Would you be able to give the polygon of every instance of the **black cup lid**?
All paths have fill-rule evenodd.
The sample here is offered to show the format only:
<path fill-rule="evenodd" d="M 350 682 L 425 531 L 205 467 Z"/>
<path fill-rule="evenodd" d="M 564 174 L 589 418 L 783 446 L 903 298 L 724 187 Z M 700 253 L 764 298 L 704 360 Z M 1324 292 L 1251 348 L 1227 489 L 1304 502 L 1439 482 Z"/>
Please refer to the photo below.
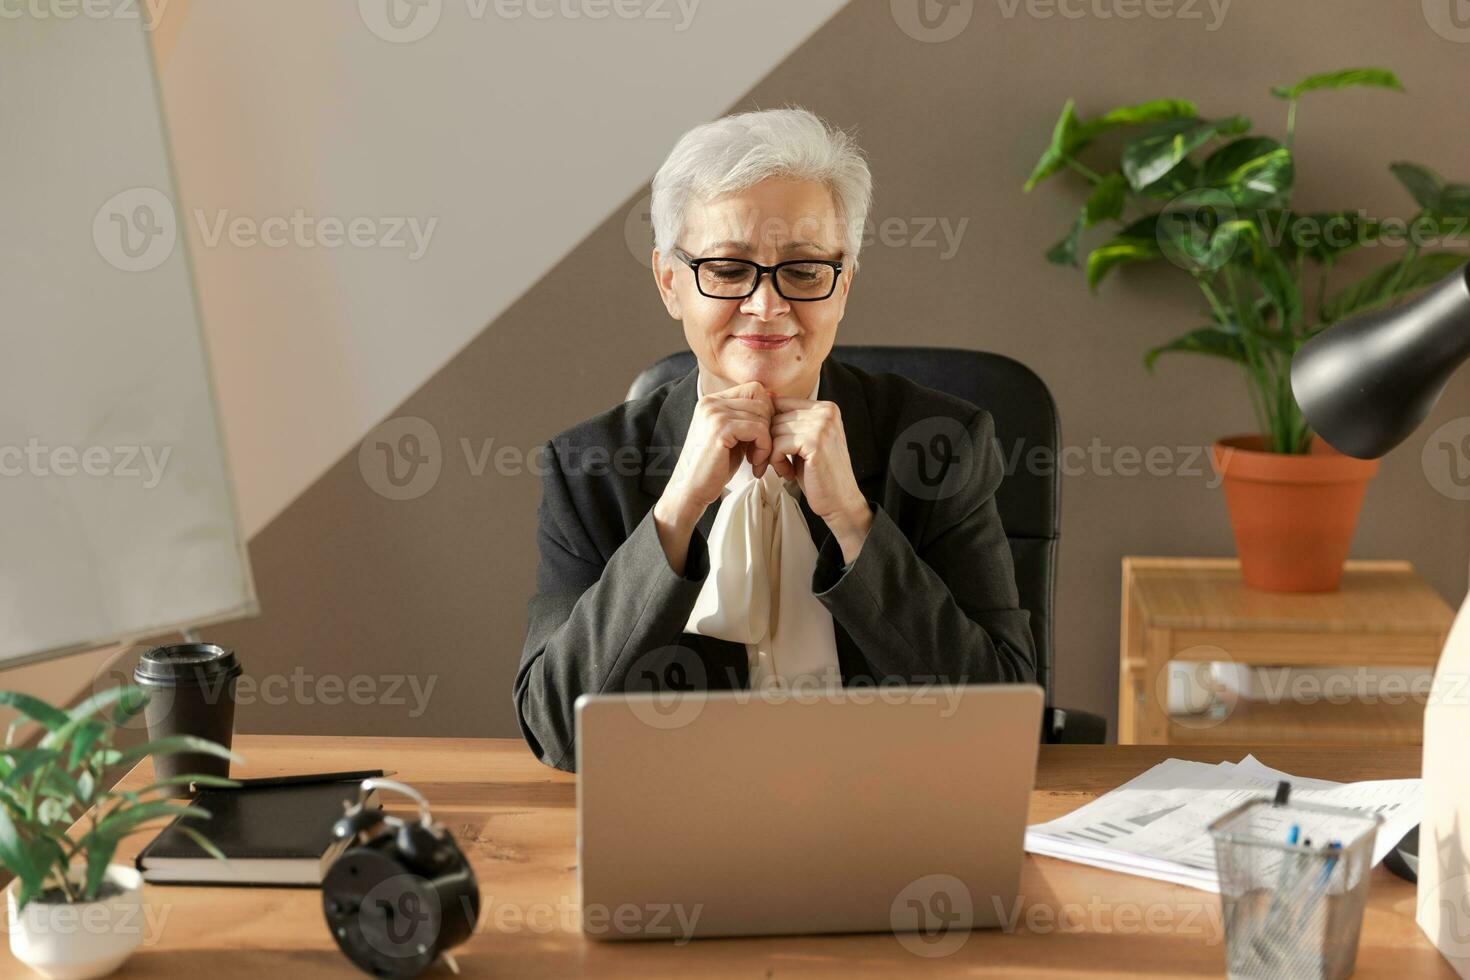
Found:
<path fill-rule="evenodd" d="M 172 684 L 196 682 L 241 674 L 242 670 L 233 650 L 206 643 L 189 643 L 152 648 L 144 654 L 134 671 L 134 678 L 136 682 L 168 683 Z"/>

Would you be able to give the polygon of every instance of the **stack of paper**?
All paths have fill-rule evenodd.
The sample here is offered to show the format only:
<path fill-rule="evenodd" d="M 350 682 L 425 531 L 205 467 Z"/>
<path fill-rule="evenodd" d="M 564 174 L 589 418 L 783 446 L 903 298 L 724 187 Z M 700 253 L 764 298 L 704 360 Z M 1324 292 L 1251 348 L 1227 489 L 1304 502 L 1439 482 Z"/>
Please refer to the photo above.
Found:
<path fill-rule="evenodd" d="M 1251 798 L 1273 796 L 1278 780 L 1291 782 L 1291 801 L 1362 810 L 1379 814 L 1384 820 L 1376 836 L 1373 857 L 1375 865 L 1422 819 L 1422 780 L 1410 779 L 1341 783 L 1293 776 L 1267 767 L 1248 754 L 1241 762 L 1212 764 L 1169 759 L 1063 818 L 1028 827 L 1025 837 L 1026 851 L 1218 892 L 1214 845 L 1207 826 L 1218 817 Z"/>

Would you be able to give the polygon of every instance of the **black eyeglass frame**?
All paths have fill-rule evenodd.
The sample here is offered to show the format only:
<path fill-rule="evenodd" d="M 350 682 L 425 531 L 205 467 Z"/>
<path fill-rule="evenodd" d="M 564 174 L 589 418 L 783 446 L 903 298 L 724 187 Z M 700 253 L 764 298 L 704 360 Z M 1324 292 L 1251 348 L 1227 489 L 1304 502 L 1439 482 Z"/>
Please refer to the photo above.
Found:
<path fill-rule="evenodd" d="M 696 287 L 703 296 L 718 299 L 746 299 L 758 290 L 763 275 L 770 274 L 778 295 L 790 302 L 824 301 L 832 296 L 843 268 L 842 260 L 812 259 L 797 259 L 787 260 L 768 266 L 746 259 L 717 256 L 694 258 L 681 248 L 675 247 L 671 250 L 673 255 L 689 267 L 694 272 Z M 708 262 L 737 263 L 752 267 L 757 271 L 749 292 L 739 296 L 717 295 L 706 292 L 700 282 L 699 266 Z M 792 297 L 783 293 L 777 272 L 780 268 L 798 264 L 818 264 L 830 267 L 835 271 L 828 293 L 819 297 Z"/>

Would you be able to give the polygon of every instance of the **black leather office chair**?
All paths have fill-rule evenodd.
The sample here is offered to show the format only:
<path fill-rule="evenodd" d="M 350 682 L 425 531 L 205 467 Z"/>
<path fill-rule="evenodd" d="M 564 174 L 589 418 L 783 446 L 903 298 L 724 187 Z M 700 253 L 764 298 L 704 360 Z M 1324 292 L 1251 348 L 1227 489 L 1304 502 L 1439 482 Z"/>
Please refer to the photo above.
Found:
<path fill-rule="evenodd" d="M 1047 695 L 1042 737 L 1045 742 L 1102 743 L 1106 737 L 1106 719 L 1086 712 L 1056 708 L 1052 703 L 1053 671 L 1053 618 L 1056 560 L 1060 528 L 1060 432 L 1056 406 L 1045 383 L 1025 365 L 1002 355 L 956 348 L 837 345 L 830 356 L 873 373 L 891 372 L 968 401 L 990 412 L 1008 469 L 997 493 L 997 506 L 1011 545 L 1021 606 L 1029 610 L 1038 659 L 1038 681 Z M 631 400 L 686 374 L 696 366 L 693 352 L 685 351 L 666 356 L 639 374 L 625 396 Z M 1045 464 L 1038 466 L 1017 465 L 1033 453 Z"/>

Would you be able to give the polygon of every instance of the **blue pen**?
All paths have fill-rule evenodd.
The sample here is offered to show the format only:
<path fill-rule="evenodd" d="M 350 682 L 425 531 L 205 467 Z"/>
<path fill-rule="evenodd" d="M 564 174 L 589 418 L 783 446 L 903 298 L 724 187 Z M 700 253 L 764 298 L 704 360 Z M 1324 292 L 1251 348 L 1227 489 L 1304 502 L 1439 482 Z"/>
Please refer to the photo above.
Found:
<path fill-rule="evenodd" d="M 1293 854 L 1283 854 L 1278 876 L 1278 887 L 1272 903 L 1273 911 L 1277 907 L 1286 890 L 1289 869 L 1296 863 L 1297 856 Z M 1293 846 L 1297 845 L 1300 837 L 1301 825 L 1293 823 L 1289 830 L 1287 844 Z"/>
<path fill-rule="evenodd" d="M 1320 884 L 1325 885 L 1330 878 L 1333 868 L 1339 856 L 1336 852 L 1340 851 L 1342 847 L 1340 841 L 1334 839 L 1329 842 L 1327 850 L 1335 853 L 1329 853 L 1325 859 L 1324 866 L 1320 879 Z"/>
<path fill-rule="evenodd" d="M 1261 929 L 1251 943 L 1258 959 L 1264 964 L 1274 964 L 1279 962 L 1284 952 L 1283 943 L 1288 932 L 1288 924 L 1286 919 L 1289 869 L 1295 865 L 1301 856 L 1291 853 L 1283 853 L 1281 857 L 1277 887 L 1270 900 Z M 1293 823 L 1289 830 L 1287 842 L 1289 846 L 1296 846 L 1300 839 L 1301 825 Z"/>
<path fill-rule="evenodd" d="M 1323 869 L 1306 900 L 1299 914 L 1299 919 L 1304 922 L 1310 922 L 1317 904 L 1328 887 L 1333 869 L 1339 856 L 1337 852 L 1341 850 L 1342 846 L 1340 842 L 1332 839 L 1325 849 L 1330 852 L 1325 858 Z"/>
<path fill-rule="evenodd" d="M 1285 886 L 1289 864 L 1296 856 L 1283 854 L 1281 861 L 1281 866 L 1279 871 L 1277 892 L 1279 896 Z M 1298 844 L 1301 829 L 1299 824 L 1293 823 L 1289 830 L 1287 844 L 1293 846 Z"/>
<path fill-rule="evenodd" d="M 1279 914 L 1281 903 L 1287 889 L 1287 882 L 1290 868 L 1295 864 L 1298 856 L 1293 854 L 1282 854 L 1278 877 L 1278 885 L 1275 893 L 1272 898 L 1269 914 L 1273 916 Z M 1301 829 L 1299 824 L 1293 823 L 1289 830 L 1287 841 L 1288 845 L 1295 846 L 1299 842 Z"/>

